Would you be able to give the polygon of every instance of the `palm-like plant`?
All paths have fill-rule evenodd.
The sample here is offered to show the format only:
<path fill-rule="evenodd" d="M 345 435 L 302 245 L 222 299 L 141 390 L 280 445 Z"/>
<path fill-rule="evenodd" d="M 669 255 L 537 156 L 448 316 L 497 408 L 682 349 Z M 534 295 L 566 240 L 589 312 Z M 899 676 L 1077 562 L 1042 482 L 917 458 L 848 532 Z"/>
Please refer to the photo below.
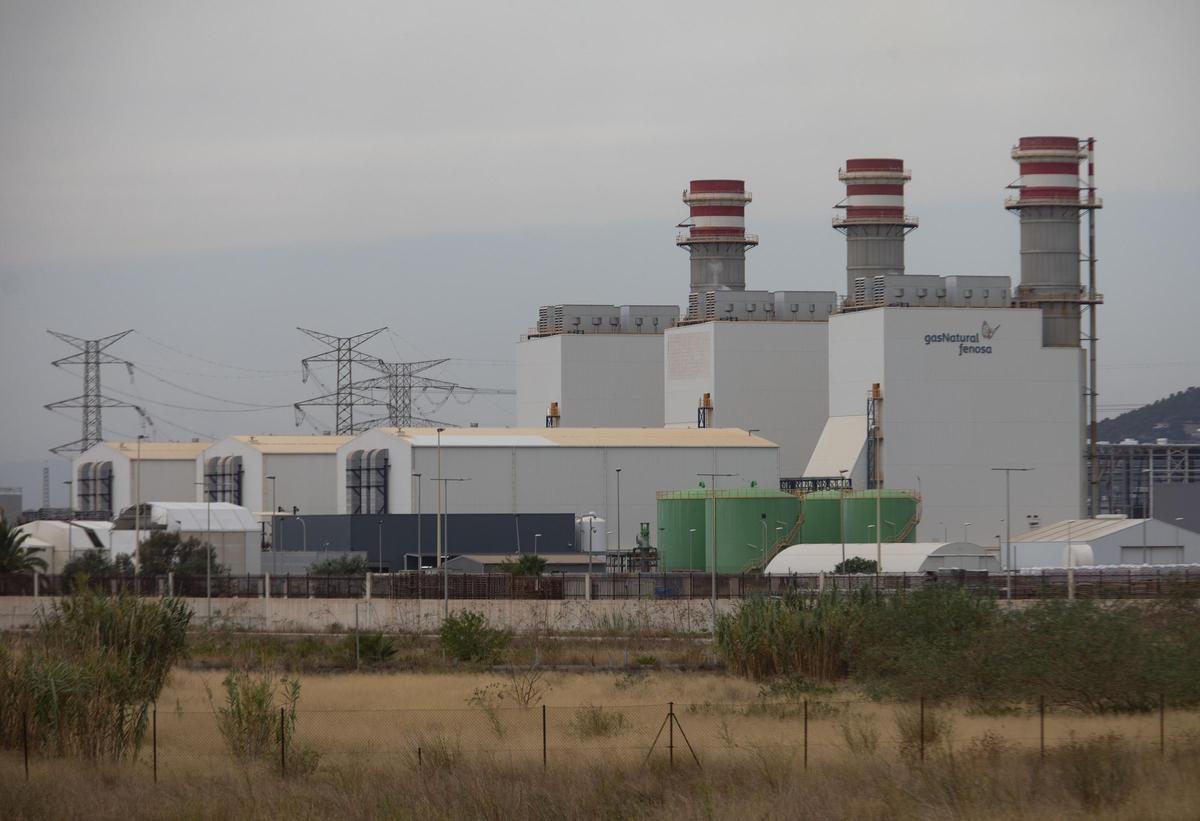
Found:
<path fill-rule="evenodd" d="M 30 533 L 10 528 L 4 519 L 0 517 L 0 573 L 19 573 L 35 571 L 45 571 L 47 566 L 46 561 L 35 554 L 41 552 L 41 548 L 27 548 L 23 546 L 25 541 L 30 537 Z"/>

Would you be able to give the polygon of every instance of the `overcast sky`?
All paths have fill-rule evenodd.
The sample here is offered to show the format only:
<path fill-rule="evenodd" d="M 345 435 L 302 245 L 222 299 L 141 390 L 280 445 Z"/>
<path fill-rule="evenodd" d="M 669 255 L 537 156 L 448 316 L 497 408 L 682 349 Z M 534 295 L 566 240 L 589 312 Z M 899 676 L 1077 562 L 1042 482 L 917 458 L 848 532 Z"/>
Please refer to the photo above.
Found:
<path fill-rule="evenodd" d="M 58 501 L 61 464 L 46 449 L 79 437 L 79 422 L 41 409 L 44 404 L 80 393 L 80 379 L 48 364 L 71 350 L 45 333 L 47 327 L 85 338 L 137 329 L 111 351 L 144 367 L 132 382 L 120 368 L 105 369 L 104 384 L 148 408 L 160 437 L 296 430 L 289 404 L 321 391 L 300 381 L 299 359 L 318 350 L 294 326 L 346 335 L 387 325 L 370 349 L 385 358 L 456 357 L 436 375 L 476 385 L 513 387 L 513 343 L 544 302 L 684 302 L 688 275 L 686 255 L 673 246 L 674 226 L 686 215 L 678 194 L 693 177 L 742 177 L 754 193 L 747 220 L 763 241 L 749 256 L 751 288 L 844 289 L 844 240 L 829 228 L 831 206 L 842 197 L 835 173 L 848 156 L 896 156 L 912 167 L 907 208 L 922 221 L 907 243 L 909 273 L 1017 274 L 1017 219 L 1003 210 L 1004 187 L 1017 175 L 1009 147 L 1022 134 L 1096 136 L 1098 181 L 1105 204 L 1099 225 L 1103 406 L 1135 405 L 1200 382 L 1196 239 L 1199 190 L 1200 3 L 1186 2 L 651 3 L 165 2 L 0 2 L 0 484 L 25 484 L 28 504 L 36 503 L 42 463 L 53 464 Z M 512 397 L 482 397 L 438 410 L 453 422 L 511 423 Z M 106 435 L 137 434 L 140 425 L 130 410 L 105 413 Z M 331 426 L 329 412 L 298 430 Z"/>

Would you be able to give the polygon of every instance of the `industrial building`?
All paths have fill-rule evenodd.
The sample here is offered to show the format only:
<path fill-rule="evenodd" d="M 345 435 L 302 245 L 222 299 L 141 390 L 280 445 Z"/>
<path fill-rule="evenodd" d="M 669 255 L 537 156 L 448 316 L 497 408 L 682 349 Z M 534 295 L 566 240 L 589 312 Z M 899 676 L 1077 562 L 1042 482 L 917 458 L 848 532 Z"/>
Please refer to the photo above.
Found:
<path fill-rule="evenodd" d="M 98 443 L 75 457 L 72 462 L 71 498 L 74 511 L 109 517 L 141 500 L 192 502 L 198 498 L 196 470 L 196 458 L 213 443 L 196 440 L 189 442 L 155 442 L 134 440 Z"/>
<path fill-rule="evenodd" d="M 1160 439 L 1154 442 L 1127 440 L 1120 442 L 1098 442 L 1096 449 L 1096 470 L 1099 486 L 1099 514 L 1123 514 L 1131 518 L 1158 517 L 1168 521 L 1191 510 L 1200 510 L 1200 443 L 1175 443 Z"/>
<path fill-rule="evenodd" d="M 197 501 L 226 502 L 244 507 L 255 513 L 283 510 L 320 514 L 337 513 L 335 464 L 339 448 L 350 440 L 349 436 L 317 435 L 244 435 L 228 437 L 205 448 L 193 464 L 194 493 L 190 498 Z"/>
<path fill-rule="evenodd" d="M 695 486 L 703 473 L 737 474 L 739 484 L 753 481 L 766 488 L 779 486 L 779 447 L 763 437 L 735 428 L 682 429 L 564 428 L 454 428 L 439 433 L 433 429 L 376 429 L 347 440 L 337 449 L 336 489 L 337 513 L 429 513 L 437 509 L 436 477 L 446 479 L 445 509 L 453 513 L 594 513 L 608 523 L 595 544 L 608 533 L 607 544 L 612 549 L 633 547 L 642 522 L 657 523 L 655 493 L 662 489 Z"/>
<path fill-rule="evenodd" d="M 1048 566 L 1061 566 L 1068 547 L 1075 556 L 1072 563 L 1091 565 L 1164 565 L 1200 563 L 1200 534 L 1178 522 L 1167 522 L 1154 519 L 1131 519 L 1120 516 L 1105 516 L 1093 519 L 1071 519 L 1043 526 L 1012 538 L 1013 568 Z M 1078 552 L 1080 547 L 1086 548 L 1082 563 Z"/>
<path fill-rule="evenodd" d="M 976 544 L 963 542 L 944 543 L 934 542 L 886 544 L 881 548 L 883 572 L 892 573 L 921 573 L 946 569 L 1000 571 L 1001 565 L 994 552 Z M 874 544 L 802 544 L 790 546 L 779 552 L 770 562 L 765 570 L 766 574 L 799 574 L 832 573 L 844 559 L 857 558 L 875 562 L 879 554 Z"/>
<path fill-rule="evenodd" d="M 1088 338 L 1095 339 L 1094 257 L 1081 244 L 1081 216 L 1101 207 L 1091 172 L 1092 140 L 1053 136 L 1021 138 L 1010 152 L 1020 172 L 1003 207 L 1018 216 L 1020 279 L 1016 288 L 1009 277 L 908 274 L 904 243 L 919 221 L 905 211 L 905 190 L 912 176 L 899 158 L 848 159 L 838 175 L 846 190 L 832 225 L 846 237 L 845 294 L 810 289 L 815 282 L 789 282 L 785 291 L 747 291 L 746 255 L 761 239 L 746 230 L 746 207 L 752 198 L 741 179 L 693 180 L 682 196 L 690 211 L 675 242 L 690 254 L 687 313 L 659 333 L 639 334 L 628 356 L 645 355 L 636 366 L 638 397 L 614 389 L 588 394 L 581 386 L 614 385 L 601 352 L 604 341 L 634 336 L 615 305 L 603 316 L 566 305 L 542 307 L 536 329 L 517 343 L 518 401 L 524 423 L 562 426 L 602 424 L 606 413 L 622 414 L 623 423 L 675 427 L 739 426 L 779 444 L 782 487 L 913 488 L 922 501 L 923 514 L 911 538 L 929 543 L 961 528 L 989 541 L 1038 523 L 1080 516 L 1088 494 L 1085 418 L 1095 414 L 1095 367 L 1081 346 L 1081 317 L 1089 311 Z M 652 397 L 650 371 L 661 360 L 662 418 Z M 1010 476 L 1011 522 L 1006 522 L 1004 467 L 1029 469 Z M 1089 283 L 1081 283 L 1081 259 L 1089 259 Z M 1087 180 L 1079 174 L 1084 159 L 1089 161 Z"/>

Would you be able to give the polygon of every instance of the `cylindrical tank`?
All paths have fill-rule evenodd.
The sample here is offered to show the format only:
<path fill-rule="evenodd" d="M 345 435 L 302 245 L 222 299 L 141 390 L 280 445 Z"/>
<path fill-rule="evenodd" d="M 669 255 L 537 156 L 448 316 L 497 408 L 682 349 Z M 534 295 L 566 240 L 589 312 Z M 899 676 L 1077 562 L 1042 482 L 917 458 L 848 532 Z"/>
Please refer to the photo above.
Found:
<path fill-rule="evenodd" d="M 706 535 L 705 500 L 706 490 L 697 488 L 680 491 L 666 491 L 657 493 L 657 512 L 659 552 L 659 570 L 664 571 L 704 570 L 705 541 Z"/>
<path fill-rule="evenodd" d="M 846 186 L 846 196 L 837 207 L 845 209 L 845 215 L 834 220 L 834 227 L 844 232 L 847 240 L 847 299 L 849 304 L 869 304 L 873 288 L 873 276 L 885 274 L 903 274 L 905 270 L 904 251 L 905 235 L 917 225 L 916 219 L 905 215 L 904 186 L 912 178 L 900 159 L 884 158 L 847 159 L 844 169 L 839 169 L 839 178 Z"/>
<path fill-rule="evenodd" d="M 1019 304 L 1041 308 L 1043 313 L 1043 345 L 1076 348 L 1080 343 L 1080 301 L 1083 296 L 1080 277 L 1081 246 L 1080 239 L 1080 212 L 1083 207 L 1099 207 L 1098 201 L 1080 201 L 1079 163 L 1087 154 L 1075 136 L 1036 136 L 1020 138 L 1011 156 L 1019 165 L 1018 197 L 1008 200 L 1007 207 L 1020 215 L 1021 277 L 1016 296 Z"/>
<path fill-rule="evenodd" d="M 607 537 L 605 528 L 606 522 L 604 518 L 598 516 L 594 513 L 590 513 L 576 519 L 576 545 L 581 552 L 604 553 L 607 549 Z"/>
<path fill-rule="evenodd" d="M 876 541 L 876 496 L 879 496 L 879 518 L 884 542 L 915 542 L 919 506 L 917 496 L 912 491 L 883 489 L 860 491 L 819 491 L 807 494 L 803 501 L 804 521 L 799 542 L 807 544 L 830 544 L 843 542 L 843 526 L 846 543 L 872 543 Z"/>
<path fill-rule="evenodd" d="M 716 557 L 717 571 L 721 573 L 741 573 L 759 564 L 777 542 L 789 536 L 800 514 L 800 501 L 796 496 L 776 489 L 751 487 L 710 492 L 705 500 L 705 517 L 710 530 L 716 504 Z M 705 539 L 705 569 L 711 571 L 713 551 L 711 539 Z"/>
<path fill-rule="evenodd" d="M 745 290 L 745 250 L 758 244 L 758 238 L 745 232 L 745 206 L 753 199 L 742 180 L 710 179 L 691 181 L 681 198 L 689 207 L 688 231 L 677 236 L 677 246 L 688 248 L 691 258 L 691 292 L 698 293 L 720 290 Z"/>

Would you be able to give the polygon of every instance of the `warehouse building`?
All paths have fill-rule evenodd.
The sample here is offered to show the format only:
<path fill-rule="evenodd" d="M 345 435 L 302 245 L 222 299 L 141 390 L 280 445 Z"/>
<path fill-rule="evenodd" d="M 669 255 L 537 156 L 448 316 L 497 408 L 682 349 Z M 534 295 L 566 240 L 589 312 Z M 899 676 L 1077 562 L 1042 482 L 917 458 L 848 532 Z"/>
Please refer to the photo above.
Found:
<path fill-rule="evenodd" d="M 739 483 L 757 482 L 761 487 L 779 486 L 779 447 L 771 441 L 737 428 L 667 429 L 542 427 L 538 428 L 449 428 L 440 435 L 433 429 L 375 429 L 348 440 L 337 449 L 336 492 L 337 512 L 358 514 L 431 512 L 437 507 L 436 480 L 439 474 L 446 479 L 446 509 L 453 513 L 571 513 L 577 516 L 594 513 L 606 522 L 608 548 L 632 548 L 643 521 L 656 526 L 656 491 L 669 488 L 694 487 L 705 473 L 737 474 Z"/>
<path fill-rule="evenodd" d="M 195 440 L 191 442 L 153 442 L 136 440 L 105 442 L 97 444 L 75 457 L 72 462 L 71 506 L 76 511 L 107 517 L 141 500 L 178 501 L 193 501 L 197 498 L 196 477 L 196 458 L 213 443 Z"/>
<path fill-rule="evenodd" d="M 1084 553 L 1086 564 L 1102 565 L 1163 565 L 1200 563 L 1200 534 L 1184 526 L 1183 521 L 1167 522 L 1156 519 L 1133 519 L 1114 515 L 1088 519 L 1070 519 L 1043 526 L 1013 538 L 1012 550 L 1014 567 L 1061 566 L 1062 562 L 1056 560 L 1047 564 L 1046 557 L 1064 557 L 1069 546 L 1078 563 L 1080 556 L 1078 549 L 1082 546 L 1090 548 L 1090 561 Z"/>
<path fill-rule="evenodd" d="M 246 435 L 229 437 L 207 447 L 192 464 L 194 486 L 191 501 L 225 502 L 244 507 L 257 514 L 280 509 L 317 514 L 339 512 L 335 495 L 337 483 L 334 472 L 338 449 L 351 439 L 347 436 L 319 435 Z"/>
<path fill-rule="evenodd" d="M 765 572 L 769 574 L 799 574 L 832 573 L 843 559 L 857 558 L 875 562 L 882 552 L 882 571 L 890 573 L 921 573 L 946 569 L 977 570 L 1000 572 L 1001 566 L 994 552 L 976 544 L 961 542 L 946 543 L 932 542 L 886 543 L 879 552 L 874 544 L 803 544 L 790 546 L 782 550 L 770 561 Z"/>

